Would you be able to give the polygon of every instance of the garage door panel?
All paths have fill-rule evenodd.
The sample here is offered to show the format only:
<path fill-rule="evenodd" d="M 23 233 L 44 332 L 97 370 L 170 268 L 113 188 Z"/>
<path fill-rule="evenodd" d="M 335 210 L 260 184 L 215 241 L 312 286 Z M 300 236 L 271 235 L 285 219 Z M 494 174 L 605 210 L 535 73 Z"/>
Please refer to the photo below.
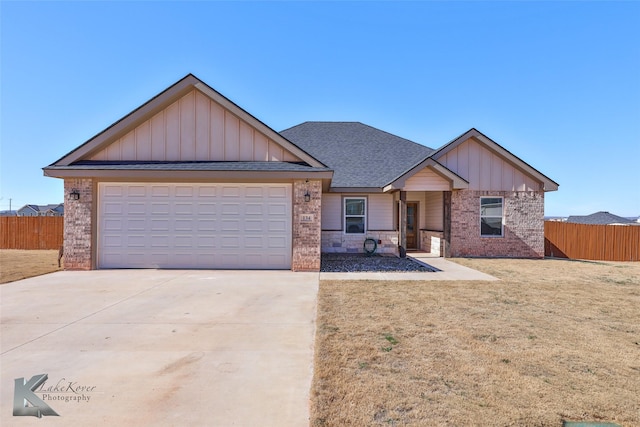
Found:
<path fill-rule="evenodd" d="M 217 211 L 217 204 L 210 202 L 202 202 L 202 201 L 196 205 L 197 213 L 197 214 L 202 215 L 215 215 Z"/>
<path fill-rule="evenodd" d="M 192 216 L 197 213 L 195 211 L 196 207 L 193 202 L 179 202 L 174 204 L 174 213 L 177 215 L 188 216 Z"/>
<path fill-rule="evenodd" d="M 241 196 L 241 192 L 240 187 L 236 186 L 231 186 L 227 185 L 222 187 L 222 197 L 227 198 L 237 198 Z"/>
<path fill-rule="evenodd" d="M 153 215 L 158 215 L 165 216 L 169 215 L 170 211 L 170 207 L 168 202 L 158 202 L 154 201 L 149 204 L 150 209 L 149 213 Z M 148 204 L 142 204 L 143 210 L 139 213 L 146 214 L 147 212 L 146 208 Z"/>
<path fill-rule="evenodd" d="M 233 220 L 222 220 L 221 222 L 221 226 L 220 231 L 226 234 L 233 233 L 234 235 L 239 233 L 240 229 L 240 221 L 236 219 L 231 219 Z"/>
<path fill-rule="evenodd" d="M 198 191 L 197 193 L 199 198 L 212 198 L 216 196 L 217 192 L 217 188 L 216 186 L 208 185 L 203 185 L 198 187 Z"/>
<path fill-rule="evenodd" d="M 247 187 L 245 190 L 245 196 L 249 198 L 264 198 L 264 189 L 261 187 L 254 186 L 256 187 Z"/>
<path fill-rule="evenodd" d="M 191 186 L 179 186 L 175 187 L 175 196 L 178 197 L 193 197 L 194 192 L 194 188 Z"/>
<path fill-rule="evenodd" d="M 151 193 L 150 191 L 151 197 L 163 197 L 161 198 L 168 197 L 170 194 L 170 190 L 169 186 L 165 185 L 153 185 L 150 187 Z"/>
<path fill-rule="evenodd" d="M 122 220 L 120 219 L 109 219 L 104 221 L 104 229 L 107 231 L 118 232 L 122 230 Z"/>
<path fill-rule="evenodd" d="M 170 244 L 170 237 L 167 235 L 159 235 L 155 234 L 157 235 L 151 235 L 149 241 L 150 239 L 149 246 L 152 248 L 169 248 Z"/>
<path fill-rule="evenodd" d="M 102 268 L 126 267 L 131 268 L 271 268 L 288 269 L 291 265 L 291 184 L 176 184 L 100 183 L 98 189 L 99 202 L 98 223 L 98 266 Z"/>
<path fill-rule="evenodd" d="M 150 227 L 150 231 L 154 232 L 158 232 L 163 231 L 168 232 L 169 230 L 169 220 L 167 219 L 151 219 L 150 221 L 149 219 Z"/>
<path fill-rule="evenodd" d="M 285 238 L 283 237 L 269 237 L 267 240 L 267 248 L 270 249 L 282 249 L 286 247 L 287 246 L 287 242 Z"/>
<path fill-rule="evenodd" d="M 275 216 L 279 215 L 283 216 L 287 214 L 288 206 L 284 203 L 269 203 L 268 206 L 268 214 L 271 215 Z"/>
<path fill-rule="evenodd" d="M 122 214 L 123 208 L 122 204 L 118 202 L 107 202 L 109 203 L 105 203 L 104 209 L 106 214 L 113 214 L 118 215 Z M 120 198 L 120 195 L 116 196 Z"/>
<path fill-rule="evenodd" d="M 216 231 L 217 229 L 217 221 L 214 219 L 209 220 L 205 219 L 199 219 L 198 217 L 197 222 L 197 231 L 199 232 Z"/>
<path fill-rule="evenodd" d="M 126 220 L 126 229 L 128 232 L 145 231 L 147 226 L 147 221 L 142 218 L 138 219 L 128 218 Z"/>
<path fill-rule="evenodd" d="M 127 187 L 127 194 L 129 198 L 139 198 L 146 197 L 147 193 L 147 187 L 143 185 L 131 185 Z"/>

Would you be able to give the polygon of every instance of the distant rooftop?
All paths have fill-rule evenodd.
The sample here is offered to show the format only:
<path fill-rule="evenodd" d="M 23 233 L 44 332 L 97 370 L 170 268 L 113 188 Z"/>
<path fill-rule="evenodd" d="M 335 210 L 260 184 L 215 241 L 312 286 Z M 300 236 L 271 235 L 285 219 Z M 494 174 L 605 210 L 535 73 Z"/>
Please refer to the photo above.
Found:
<path fill-rule="evenodd" d="M 570 223 L 585 224 L 598 225 L 621 224 L 638 224 L 635 221 L 622 217 L 615 215 L 605 211 L 601 211 L 589 215 L 581 216 L 569 216 L 566 222 Z"/>

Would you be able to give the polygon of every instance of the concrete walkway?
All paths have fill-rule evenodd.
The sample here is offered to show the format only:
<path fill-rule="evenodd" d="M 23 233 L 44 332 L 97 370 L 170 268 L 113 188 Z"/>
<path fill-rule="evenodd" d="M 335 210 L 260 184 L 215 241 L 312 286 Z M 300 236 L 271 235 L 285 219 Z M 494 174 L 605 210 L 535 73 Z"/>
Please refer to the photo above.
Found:
<path fill-rule="evenodd" d="M 265 271 L 100 270 L 85 272 L 60 272 L 11 283 L 0 286 L 1 321 L 0 364 L 0 425 L 67 426 L 71 425 L 112 426 L 308 426 L 318 274 Z M 49 375 L 44 385 L 34 393 L 60 415 L 42 418 L 13 416 L 14 380 L 20 378 L 26 381 L 39 374 Z"/>
<path fill-rule="evenodd" d="M 436 272 L 352 272 L 344 273 L 324 272 L 320 273 L 320 280 L 379 280 L 402 281 L 439 281 L 443 280 L 447 281 L 451 280 L 462 281 L 470 280 L 475 281 L 491 281 L 500 280 L 492 276 L 461 265 L 443 258 L 431 256 L 431 254 L 419 252 L 411 252 L 406 255 L 420 263 L 427 264 L 440 270 Z"/>

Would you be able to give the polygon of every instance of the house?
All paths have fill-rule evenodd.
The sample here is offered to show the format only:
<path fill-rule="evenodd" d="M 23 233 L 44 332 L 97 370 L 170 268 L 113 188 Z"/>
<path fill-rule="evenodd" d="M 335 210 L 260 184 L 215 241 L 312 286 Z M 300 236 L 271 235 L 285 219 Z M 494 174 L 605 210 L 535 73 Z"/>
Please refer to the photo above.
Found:
<path fill-rule="evenodd" d="M 544 257 L 544 192 L 557 190 L 559 185 L 474 128 L 435 150 L 358 122 L 306 122 L 278 133 L 190 73 L 154 98 L 44 169 L 44 175 L 64 179 L 65 217 L 65 269 L 122 268 L 158 268 L 291 269 L 295 271 L 319 271 L 321 252 L 361 252 L 365 239 L 375 239 L 379 251 L 404 256 L 407 250 L 421 249 L 445 256 L 483 256 Z"/>
<path fill-rule="evenodd" d="M 566 222 L 571 223 L 581 224 L 600 225 L 637 225 L 638 223 L 630 219 L 618 216 L 605 211 L 601 211 L 589 215 L 581 216 L 569 216 Z"/>
<path fill-rule="evenodd" d="M 64 216 L 64 203 L 58 204 L 38 205 L 32 204 L 28 204 L 24 206 L 17 211 L 17 216 Z"/>

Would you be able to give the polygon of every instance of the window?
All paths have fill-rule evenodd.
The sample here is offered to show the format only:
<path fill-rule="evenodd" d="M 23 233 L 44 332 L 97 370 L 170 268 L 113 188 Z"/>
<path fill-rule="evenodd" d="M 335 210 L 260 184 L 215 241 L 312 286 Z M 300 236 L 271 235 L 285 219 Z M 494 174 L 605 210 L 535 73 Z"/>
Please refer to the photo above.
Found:
<path fill-rule="evenodd" d="M 497 237 L 503 236 L 503 197 L 481 197 L 480 202 L 480 214 L 481 236 L 486 237 L 496 236 Z"/>
<path fill-rule="evenodd" d="M 344 229 L 346 234 L 364 234 L 366 227 L 366 198 L 361 197 L 359 198 L 344 198 Z"/>

